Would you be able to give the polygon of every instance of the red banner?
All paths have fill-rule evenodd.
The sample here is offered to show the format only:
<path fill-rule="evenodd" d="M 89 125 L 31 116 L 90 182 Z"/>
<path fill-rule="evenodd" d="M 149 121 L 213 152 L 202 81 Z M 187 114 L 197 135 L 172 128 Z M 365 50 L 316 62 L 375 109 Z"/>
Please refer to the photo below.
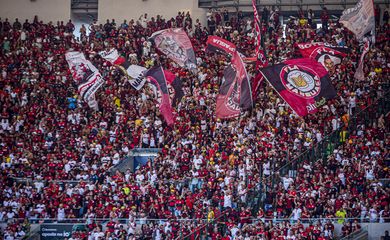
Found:
<path fill-rule="evenodd" d="M 185 95 L 182 86 L 182 82 L 180 78 L 178 77 L 173 73 L 167 70 L 164 70 L 164 73 L 166 77 L 166 80 L 168 84 L 168 90 L 171 96 L 171 92 L 173 92 L 172 97 L 172 106 L 175 107 L 181 100 L 184 95 Z"/>
<path fill-rule="evenodd" d="M 334 74 L 335 70 L 335 66 L 341 63 L 342 59 L 346 56 L 349 51 L 349 49 L 345 47 L 338 47 L 330 45 L 320 42 L 314 43 L 304 43 L 298 44 L 299 51 L 304 58 L 311 58 L 317 61 L 323 65 L 330 74 L 330 75 Z"/>
<path fill-rule="evenodd" d="M 215 36 L 209 36 L 207 42 L 206 52 L 220 53 L 226 56 L 233 56 L 236 51 L 236 46 L 232 43 L 222 38 Z"/>
<path fill-rule="evenodd" d="M 257 59 L 256 66 L 256 70 L 259 70 L 257 69 L 265 67 L 268 65 L 268 61 L 266 58 L 263 50 L 261 50 L 261 42 L 262 38 L 261 33 L 261 24 L 260 17 L 259 17 L 256 5 L 256 0 L 252 0 L 252 5 L 254 13 L 254 22 L 256 41 L 255 40 L 256 50 L 256 55 Z"/>

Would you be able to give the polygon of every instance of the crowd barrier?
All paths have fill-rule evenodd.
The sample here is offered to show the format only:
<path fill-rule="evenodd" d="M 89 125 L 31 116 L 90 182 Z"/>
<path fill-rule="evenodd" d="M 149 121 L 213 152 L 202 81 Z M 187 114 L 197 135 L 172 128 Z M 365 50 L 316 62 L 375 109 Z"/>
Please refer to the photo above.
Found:
<path fill-rule="evenodd" d="M 34 236 L 38 236 L 42 239 L 49 239 L 52 237 L 69 237 L 72 233 L 81 231 L 89 232 L 88 225 L 93 222 L 102 226 L 103 231 L 107 230 L 105 226 L 109 221 L 118 221 L 126 226 L 129 220 L 125 218 L 109 219 L 111 218 L 92 218 L 88 219 L 84 218 L 79 219 L 66 219 L 59 221 L 56 219 L 39 219 L 31 220 L 32 231 L 24 239 L 30 239 Z M 135 221 L 137 225 L 137 231 L 140 235 L 140 230 L 143 224 L 154 225 L 154 226 L 163 225 L 170 221 L 171 224 L 178 223 L 179 229 L 179 233 L 176 239 L 201 239 L 208 235 L 210 228 L 214 228 L 216 227 L 222 231 L 227 231 L 227 225 L 228 219 L 226 214 L 222 214 L 222 215 L 214 219 L 137 219 Z M 373 229 L 380 229 L 378 234 L 383 234 L 382 228 L 383 224 L 378 224 L 378 222 L 370 222 L 366 220 L 358 218 L 304 218 L 299 221 L 306 227 L 310 225 L 330 223 L 330 222 L 335 225 L 335 230 L 338 236 L 345 221 L 347 223 L 357 221 L 362 226 L 362 230 Z M 249 218 L 246 224 L 239 225 L 240 228 L 244 229 L 256 224 L 261 221 L 270 226 L 274 226 L 282 222 L 289 222 L 293 224 L 298 222 L 288 218 Z M 190 226 L 194 227 L 195 231 L 188 235 L 184 235 L 182 229 L 185 226 Z M 352 237 L 361 235 L 362 231 L 358 232 L 355 232 L 345 239 L 357 239 Z M 385 218 L 383 219 L 387 224 L 390 222 L 390 218 Z M 25 219 L 14 219 L 12 221 L 22 221 Z"/>

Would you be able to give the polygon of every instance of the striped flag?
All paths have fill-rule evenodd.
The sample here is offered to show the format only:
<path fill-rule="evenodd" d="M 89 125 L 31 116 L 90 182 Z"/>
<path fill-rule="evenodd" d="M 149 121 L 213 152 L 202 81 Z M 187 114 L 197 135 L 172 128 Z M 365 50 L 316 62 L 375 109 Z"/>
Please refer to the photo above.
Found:
<path fill-rule="evenodd" d="M 252 4 L 254 13 L 254 21 L 256 41 L 255 43 L 256 47 L 256 74 L 252 81 L 252 84 L 251 89 L 252 87 L 253 100 L 257 95 L 258 89 L 263 79 L 263 75 L 257 72 L 261 68 L 263 68 L 268 66 L 268 61 L 263 50 L 261 48 L 261 23 L 257 9 L 256 4 L 256 0 L 252 0 Z"/>
<path fill-rule="evenodd" d="M 261 29 L 260 24 L 261 24 L 260 20 L 256 6 L 256 0 L 252 0 L 252 2 L 254 13 L 254 21 L 256 40 L 255 44 L 256 46 L 256 55 L 257 59 L 256 64 L 256 69 L 262 68 L 267 66 L 268 64 L 268 62 L 266 58 L 263 50 L 261 50 Z"/>
<path fill-rule="evenodd" d="M 370 48 L 370 43 L 368 39 L 365 39 L 364 48 L 363 46 L 363 51 L 360 58 L 358 67 L 354 75 L 354 78 L 361 81 L 364 80 L 364 70 L 363 72 L 364 58 L 365 56 L 368 52 Z"/>

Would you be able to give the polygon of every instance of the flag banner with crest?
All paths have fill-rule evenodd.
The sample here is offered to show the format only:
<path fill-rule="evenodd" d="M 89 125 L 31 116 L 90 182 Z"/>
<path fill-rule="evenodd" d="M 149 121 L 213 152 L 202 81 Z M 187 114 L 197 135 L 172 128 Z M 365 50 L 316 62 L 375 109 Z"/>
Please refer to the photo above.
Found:
<path fill-rule="evenodd" d="M 171 106 L 169 93 L 168 89 L 167 82 L 163 68 L 160 66 L 156 66 L 146 71 L 146 76 L 148 80 L 157 90 L 157 96 L 159 103 L 159 107 L 160 111 L 168 125 L 173 125 L 174 121 L 173 111 Z"/>
<path fill-rule="evenodd" d="M 301 54 L 305 58 L 311 58 L 317 61 L 322 64 L 331 76 L 335 73 L 335 66 L 341 63 L 342 59 L 347 56 L 350 50 L 346 47 L 333 46 L 326 43 L 320 42 L 316 42 L 314 43 L 302 43 L 298 44 L 298 48 Z"/>
<path fill-rule="evenodd" d="M 336 92 L 330 81 L 329 75 L 323 66 L 315 60 L 307 58 L 300 59 L 292 59 L 276 65 L 267 67 L 260 70 L 264 77 L 273 87 L 279 94 L 299 116 L 305 116 L 309 114 L 316 113 L 320 107 L 326 104 L 328 100 L 336 97 Z"/>
<path fill-rule="evenodd" d="M 367 33 L 375 30 L 375 20 L 373 0 L 359 0 L 357 4 L 352 8 L 347 9 L 343 11 L 342 15 L 339 20 L 343 25 L 356 35 L 356 38 L 359 40 L 363 39 L 363 36 Z"/>
<path fill-rule="evenodd" d="M 95 98 L 95 94 L 98 89 L 104 84 L 104 80 L 98 70 L 90 61 L 85 58 L 84 54 L 80 52 L 70 51 L 65 54 L 65 57 L 68 63 L 70 71 L 74 80 L 78 85 L 78 93 L 85 102 L 93 109 L 98 110 L 98 104 Z"/>
<path fill-rule="evenodd" d="M 233 55 L 231 64 L 224 70 L 224 74 L 223 81 L 220 87 L 219 93 L 217 97 L 216 108 L 216 117 L 223 119 L 229 118 L 236 117 L 240 115 L 242 110 L 247 110 L 251 108 L 253 104 L 251 89 L 248 76 L 242 59 L 237 51 L 233 53 Z"/>
<path fill-rule="evenodd" d="M 153 33 L 149 39 L 154 42 L 157 49 L 166 55 L 175 62 L 182 67 L 192 70 L 196 70 L 196 58 L 194 50 L 191 42 L 185 31 L 181 28 L 173 28 L 175 29 L 169 28 L 171 29 L 166 29 L 158 31 Z"/>
<path fill-rule="evenodd" d="M 116 66 L 127 79 L 132 87 L 136 89 L 136 90 L 140 90 L 144 85 L 146 81 L 146 79 L 144 75 L 147 69 L 144 67 L 132 64 L 123 57 L 119 55 L 118 51 L 114 48 L 109 51 L 103 51 L 99 52 L 100 56 L 107 61 L 109 61 L 112 65 Z"/>

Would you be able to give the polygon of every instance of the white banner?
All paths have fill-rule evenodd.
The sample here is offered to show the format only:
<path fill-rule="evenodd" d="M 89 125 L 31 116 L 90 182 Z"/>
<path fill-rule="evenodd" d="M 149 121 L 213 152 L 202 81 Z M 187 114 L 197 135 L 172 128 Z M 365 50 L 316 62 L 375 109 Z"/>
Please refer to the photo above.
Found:
<path fill-rule="evenodd" d="M 144 85 L 146 81 L 146 77 L 145 79 L 144 74 L 147 70 L 146 68 L 141 66 L 135 65 L 130 65 L 126 70 L 129 77 L 128 79 L 130 83 L 136 90 L 140 90 Z"/>
<path fill-rule="evenodd" d="M 132 65 L 122 57 L 119 55 L 117 50 L 116 49 L 112 49 L 109 51 L 103 51 L 99 52 L 99 55 L 104 59 L 114 65 L 118 67 L 126 77 L 131 85 L 133 87 L 137 90 L 140 90 L 144 85 L 146 81 L 146 78 L 144 77 L 144 73 L 147 69 L 141 66 L 136 65 Z"/>
<path fill-rule="evenodd" d="M 359 0 L 356 6 L 352 8 L 344 10 L 342 15 L 340 18 L 339 22 L 343 24 L 347 28 L 355 34 L 357 39 L 362 39 L 365 34 L 375 29 L 375 21 L 373 1 L 371 0 Z"/>
<path fill-rule="evenodd" d="M 120 57 L 117 50 L 113 48 L 112 50 L 111 48 L 111 50 L 107 52 L 108 51 L 103 51 L 99 52 L 99 55 L 103 58 L 108 61 L 112 64 L 115 64 L 115 61 Z"/>
<path fill-rule="evenodd" d="M 98 105 L 95 96 L 96 91 L 103 85 L 104 81 L 97 68 L 89 61 L 85 57 L 83 53 L 79 52 L 67 52 L 65 55 L 67 61 L 73 78 L 78 84 L 78 93 L 87 104 L 93 109 L 98 110 Z"/>

